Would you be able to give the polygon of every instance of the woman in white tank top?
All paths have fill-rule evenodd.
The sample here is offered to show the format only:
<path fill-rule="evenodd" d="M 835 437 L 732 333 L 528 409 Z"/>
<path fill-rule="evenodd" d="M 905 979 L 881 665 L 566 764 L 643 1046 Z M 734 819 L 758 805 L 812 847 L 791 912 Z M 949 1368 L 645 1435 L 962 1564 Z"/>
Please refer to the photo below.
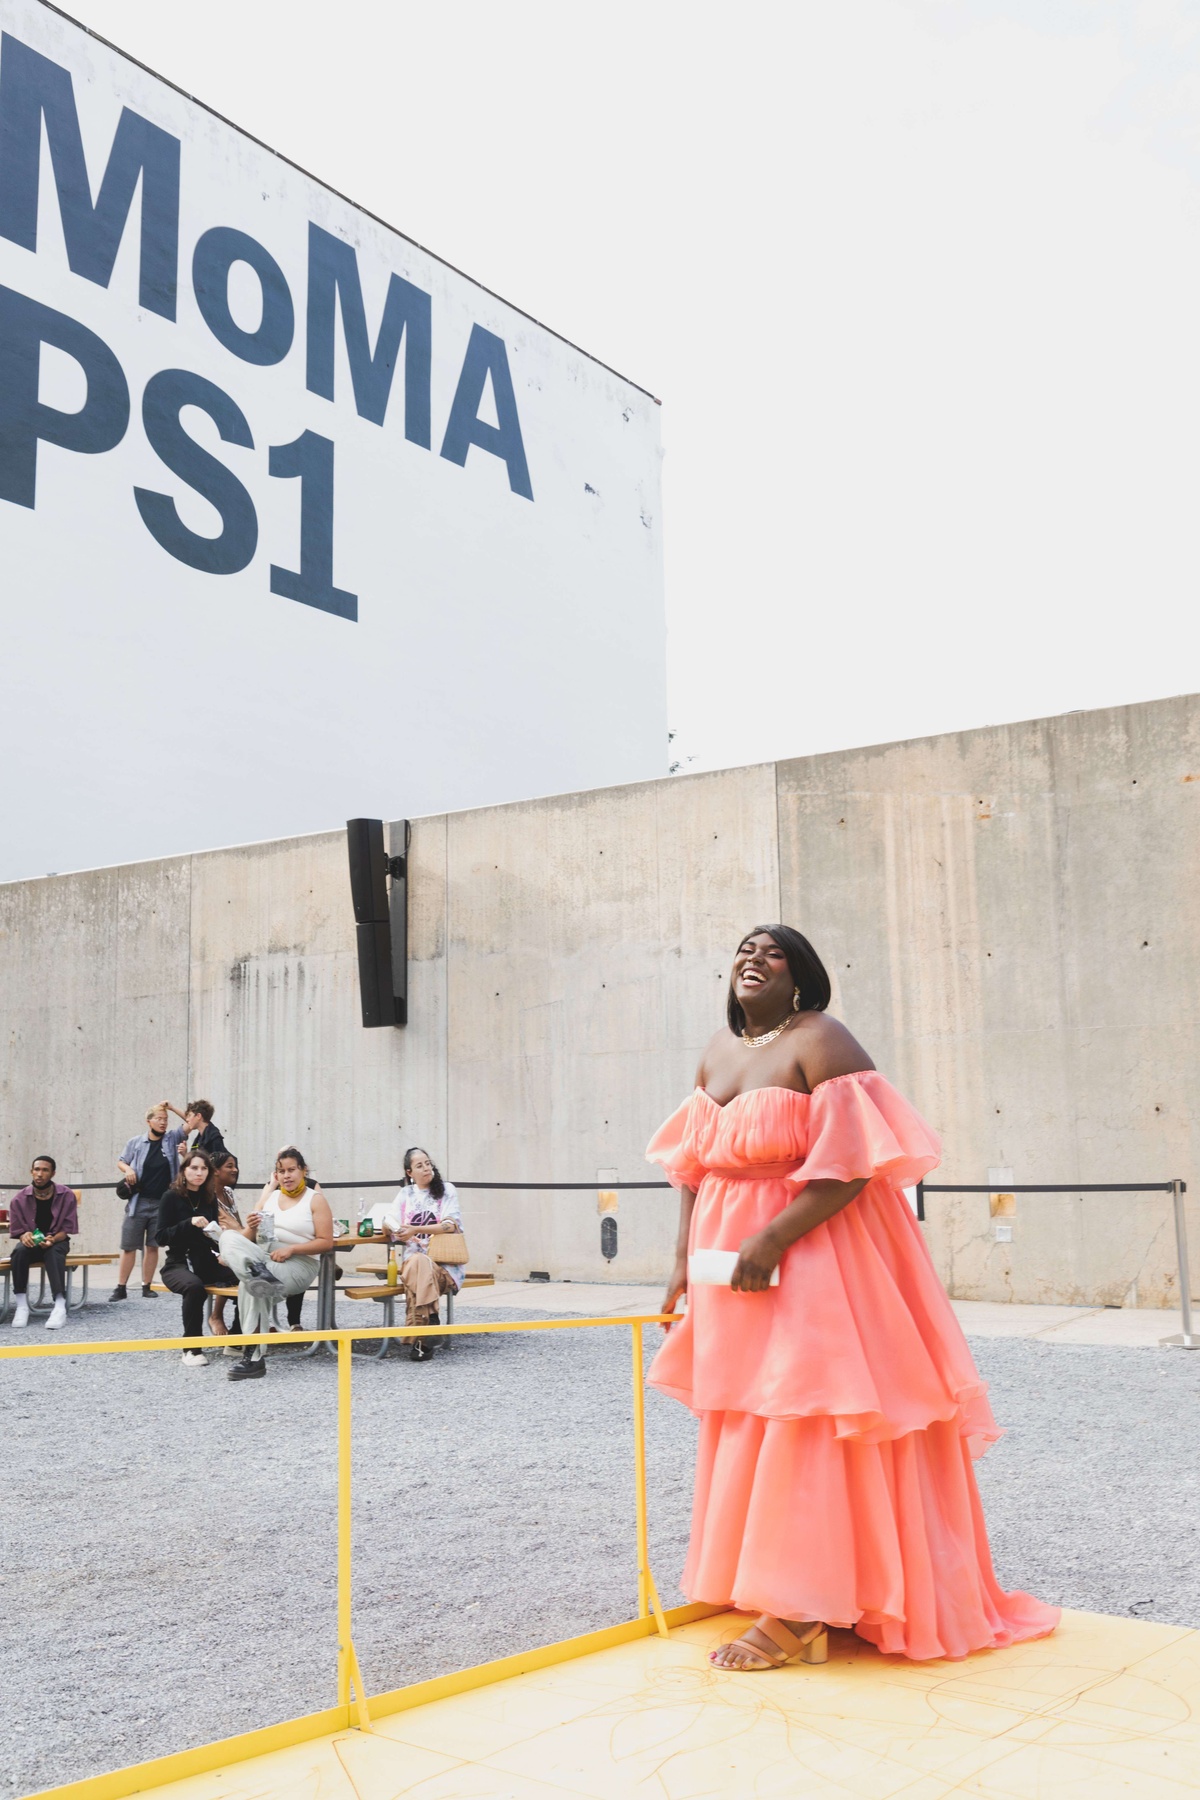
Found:
<path fill-rule="evenodd" d="M 307 1245 L 316 1235 L 313 1207 L 314 1197 L 319 1190 L 314 1186 L 307 1185 L 306 1175 L 302 1175 L 304 1186 L 299 1197 L 268 1185 L 260 1202 L 259 1213 L 260 1218 L 268 1216 L 274 1220 L 274 1236 L 279 1244 L 288 1246 Z"/>
<path fill-rule="evenodd" d="M 309 1182 L 307 1165 L 299 1150 L 289 1146 L 279 1153 L 272 1176 L 265 1188 L 258 1209 L 250 1213 L 243 1231 L 226 1230 L 220 1237 L 220 1256 L 239 1276 L 239 1314 L 246 1334 L 269 1331 L 274 1306 L 281 1299 L 297 1299 L 317 1277 L 320 1253 L 333 1248 L 333 1224 L 329 1205 L 318 1184 Z M 260 1377 L 266 1372 L 262 1346 L 250 1346 L 230 1371 L 230 1380 Z"/>

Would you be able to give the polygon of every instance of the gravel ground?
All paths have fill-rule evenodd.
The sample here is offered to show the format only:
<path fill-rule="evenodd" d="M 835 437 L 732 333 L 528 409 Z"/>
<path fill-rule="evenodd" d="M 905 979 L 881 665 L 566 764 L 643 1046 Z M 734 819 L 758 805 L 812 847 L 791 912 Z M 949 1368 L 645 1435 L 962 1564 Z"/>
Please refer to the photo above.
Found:
<path fill-rule="evenodd" d="M 220 1356 L 206 1370 L 183 1370 L 175 1353 L 2 1365 L 7 1428 L 6 1591 L 0 1634 L 0 1791 L 20 1794 L 331 1705 L 335 1656 L 335 1375 L 332 1362 L 275 1354 L 264 1382 L 230 1385 Z M 368 1686 L 377 1691 L 624 1619 L 636 1610 L 628 1332 L 619 1328 L 460 1340 L 429 1363 L 355 1361 L 355 1632 Z M 1200 1361 L 1184 1353 L 1052 1345 L 1009 1339 L 972 1342 L 1008 1434 L 978 1467 L 1001 1580 L 1070 1606 L 1200 1626 L 1192 1434 Z M 694 1427 L 684 1409 L 651 1393 L 647 1403 L 653 1563 L 665 1605 L 674 1603 L 686 1543 Z M 178 1329 L 178 1306 L 166 1298 L 73 1318 L 71 1339 L 168 1334 Z M 510 1310 L 471 1318 L 516 1320 Z"/>

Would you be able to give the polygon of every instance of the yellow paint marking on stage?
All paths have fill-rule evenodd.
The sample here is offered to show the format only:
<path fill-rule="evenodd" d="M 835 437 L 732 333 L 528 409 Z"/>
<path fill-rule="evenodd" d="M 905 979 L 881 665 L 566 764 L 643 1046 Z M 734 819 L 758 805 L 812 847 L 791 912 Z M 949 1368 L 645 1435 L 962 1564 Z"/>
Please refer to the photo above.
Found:
<path fill-rule="evenodd" d="M 413 1706 L 403 1696 L 438 1689 L 436 1682 L 370 1700 L 371 1731 L 347 1729 L 163 1786 L 124 1786 L 120 1791 L 173 1800 L 545 1800 L 555 1795 L 601 1800 L 772 1800 L 1036 1800 L 1185 1800 L 1200 1780 L 1200 1631 L 1075 1612 L 1052 1638 L 951 1662 L 915 1664 L 881 1656 L 848 1633 L 833 1633 L 829 1664 L 747 1676 L 717 1672 L 708 1662 L 708 1650 L 737 1634 L 739 1621 L 724 1614 L 678 1623 L 666 1639 L 644 1620 L 637 1638 L 572 1656 L 569 1646 L 548 1647 L 567 1657 Z M 447 1683 L 468 1683 L 481 1672 L 465 1671 Z"/>

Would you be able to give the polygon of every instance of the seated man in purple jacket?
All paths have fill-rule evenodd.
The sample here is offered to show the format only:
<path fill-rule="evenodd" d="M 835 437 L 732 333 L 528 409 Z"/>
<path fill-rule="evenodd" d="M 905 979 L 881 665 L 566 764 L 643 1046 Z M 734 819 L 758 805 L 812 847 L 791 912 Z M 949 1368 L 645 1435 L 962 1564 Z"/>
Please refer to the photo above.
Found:
<path fill-rule="evenodd" d="M 76 1195 L 72 1189 L 55 1182 L 56 1161 L 47 1154 L 34 1159 L 31 1170 L 32 1182 L 14 1196 L 9 1205 L 9 1235 L 13 1241 L 10 1253 L 12 1286 L 17 1305 L 12 1322 L 14 1329 L 26 1328 L 29 1321 L 27 1290 L 31 1263 L 43 1263 L 54 1301 L 46 1329 L 59 1330 L 66 1324 L 66 1264 L 71 1234 L 78 1230 Z"/>

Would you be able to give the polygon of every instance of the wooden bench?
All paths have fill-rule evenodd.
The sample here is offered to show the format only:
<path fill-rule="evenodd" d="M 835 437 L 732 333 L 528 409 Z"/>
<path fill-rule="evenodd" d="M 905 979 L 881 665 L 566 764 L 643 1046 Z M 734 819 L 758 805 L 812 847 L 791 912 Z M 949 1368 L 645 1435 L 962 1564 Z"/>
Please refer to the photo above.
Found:
<path fill-rule="evenodd" d="M 205 1291 L 208 1296 L 213 1297 L 236 1298 L 239 1290 L 236 1284 L 231 1286 L 206 1286 Z M 155 1282 L 151 1284 L 153 1293 L 169 1293 L 174 1291 L 161 1282 Z"/>
<path fill-rule="evenodd" d="M 367 1261 L 356 1264 L 356 1273 L 371 1275 L 381 1280 L 386 1280 L 387 1268 L 386 1262 Z M 467 1271 L 462 1284 L 463 1288 L 494 1285 L 495 1277 L 492 1273 Z M 447 1302 L 447 1324 L 454 1324 L 454 1308 L 455 1294 L 446 1295 Z M 362 1295 L 355 1294 L 347 1287 L 343 1286 L 337 1290 L 351 1298 L 372 1297 L 372 1290 L 365 1290 Z"/>
<path fill-rule="evenodd" d="M 237 1285 L 227 1286 L 216 1286 L 206 1285 L 205 1292 L 208 1299 L 205 1316 L 211 1319 L 212 1309 L 212 1302 L 216 1297 L 237 1299 L 238 1289 Z M 174 1292 L 161 1282 L 155 1282 L 150 1285 L 155 1294 L 164 1294 Z M 211 1334 L 217 1337 L 221 1334 Z"/>
<path fill-rule="evenodd" d="M 210 1302 L 205 1317 L 211 1317 L 211 1301 L 216 1297 L 238 1299 L 239 1288 L 236 1284 L 228 1286 L 216 1286 L 206 1285 L 205 1292 Z M 152 1284 L 154 1293 L 165 1293 L 173 1291 L 158 1281 Z M 302 1328 L 289 1325 L 281 1327 L 276 1324 L 270 1329 L 284 1333 Z M 339 1293 L 347 1293 L 347 1288 L 338 1288 Z M 309 1347 L 303 1354 L 310 1354 L 313 1346 Z M 273 1303 L 276 1309 L 281 1302 L 277 1301 Z M 295 1348 L 295 1346 L 281 1346 L 280 1348 Z M 312 1290 L 307 1288 L 304 1293 Z M 374 1296 L 375 1290 L 370 1291 Z"/>
<path fill-rule="evenodd" d="M 351 1300 L 385 1302 L 384 1322 L 387 1327 L 394 1325 L 394 1300 L 405 1291 L 399 1283 L 384 1288 L 340 1286 L 338 1292 Z M 371 1260 L 357 1263 L 356 1270 L 361 1275 L 369 1275 L 386 1283 L 387 1271 L 386 1261 Z M 494 1285 L 495 1277 L 493 1273 L 480 1271 L 467 1271 L 462 1284 L 463 1288 Z M 446 1295 L 446 1323 L 453 1326 L 455 1294 Z M 381 1339 L 379 1351 L 362 1352 L 382 1359 L 387 1353 L 392 1340 Z"/>
<path fill-rule="evenodd" d="M 118 1253 L 105 1254 L 71 1253 L 66 1260 L 66 1303 L 69 1311 L 80 1311 L 88 1302 L 90 1269 L 110 1265 L 118 1261 Z M 0 1320 L 4 1320 L 15 1304 L 11 1292 L 11 1257 L 0 1258 L 0 1270 L 3 1274 L 3 1298 L 0 1304 Z M 33 1266 L 40 1269 L 40 1280 L 38 1300 L 29 1302 L 32 1310 L 48 1310 L 51 1303 L 46 1301 L 45 1263 Z M 77 1302 L 72 1302 L 73 1275 L 76 1268 L 84 1271 L 80 1297 Z"/>
<path fill-rule="evenodd" d="M 400 1283 L 381 1286 L 344 1286 L 338 1290 L 343 1297 L 357 1301 L 381 1303 L 384 1308 L 383 1324 L 392 1328 L 395 1324 L 395 1299 L 406 1292 Z M 379 1340 L 376 1348 L 359 1353 L 380 1360 L 388 1355 L 393 1340 L 385 1338 Z M 365 1266 L 367 1272 L 378 1275 L 386 1281 L 386 1265 L 376 1267 L 369 1264 Z M 358 1265 L 362 1273 L 365 1265 Z"/>

